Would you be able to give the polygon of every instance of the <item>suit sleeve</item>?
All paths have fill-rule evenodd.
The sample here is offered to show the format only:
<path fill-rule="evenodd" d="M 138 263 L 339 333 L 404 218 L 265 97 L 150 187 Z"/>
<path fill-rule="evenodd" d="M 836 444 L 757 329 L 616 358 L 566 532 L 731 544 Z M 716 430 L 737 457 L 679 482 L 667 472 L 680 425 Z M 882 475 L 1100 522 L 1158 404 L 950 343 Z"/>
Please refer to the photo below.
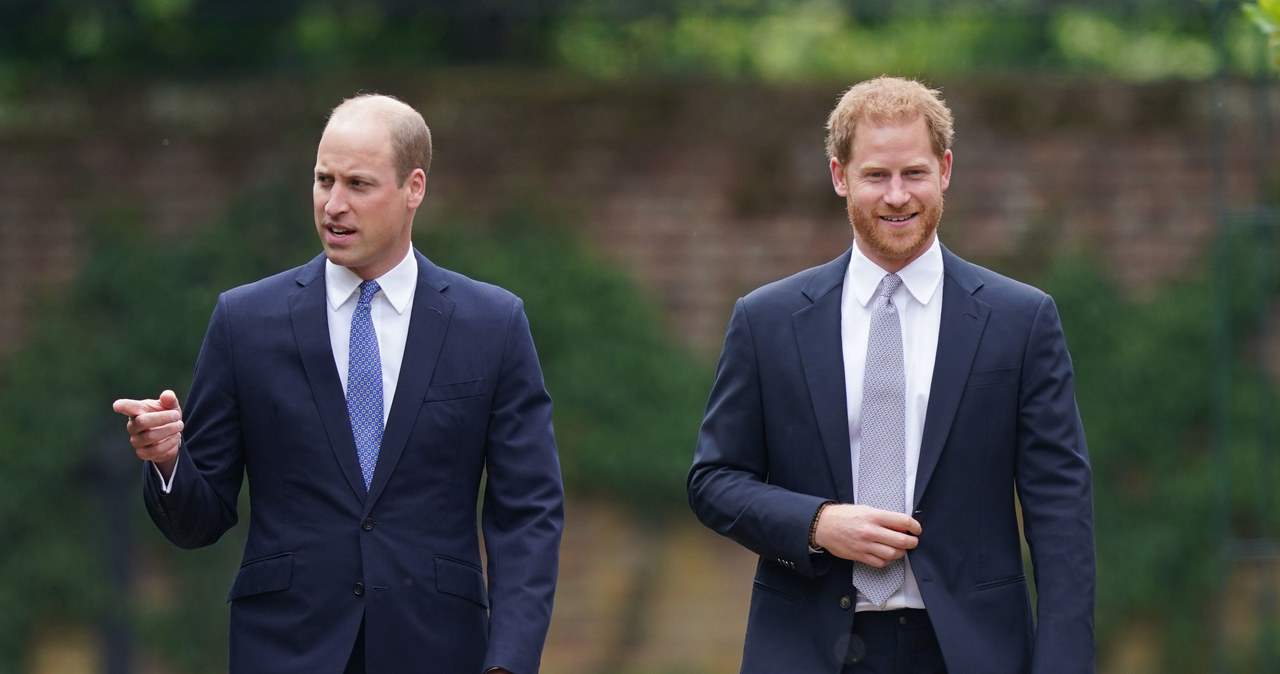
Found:
<path fill-rule="evenodd" d="M 197 361 L 190 393 L 185 403 L 183 440 L 170 491 L 165 494 L 156 470 L 149 464 L 144 465 L 144 501 L 149 514 L 160 531 L 173 543 L 184 548 L 196 548 L 212 544 L 237 522 L 237 501 L 243 478 L 243 458 L 236 401 L 232 358 L 230 318 L 223 295 L 216 306 Z"/>
<path fill-rule="evenodd" d="M 1019 403 L 1017 471 L 1016 476 L 1025 532 L 1032 556 L 1038 600 L 1033 672 L 1093 672 L 1094 663 L 1094 606 L 1096 585 L 1091 476 L 1084 433 L 1075 400 L 1073 371 L 1056 307 L 1047 295 L 1041 302 L 1030 333 Z"/>
<path fill-rule="evenodd" d="M 695 449 L 694 461 L 687 479 L 689 502 L 695 514 L 704 525 L 762 556 L 808 577 L 824 571 L 813 566 L 814 556 L 809 554 L 808 535 L 812 520 L 819 506 L 829 499 L 795 492 L 769 483 L 771 449 L 766 438 L 766 423 L 761 380 L 761 360 L 769 356 L 757 352 L 746 302 L 740 299 L 735 305 Z"/>
<path fill-rule="evenodd" d="M 502 667 L 518 674 L 536 673 L 549 625 L 558 570 L 559 545 L 563 523 L 563 489 L 551 418 L 551 401 L 547 392 L 522 304 L 518 300 L 510 312 L 502 363 L 490 415 L 486 447 L 487 482 L 484 497 L 482 522 L 488 565 L 490 604 L 490 645 L 484 668 Z"/>

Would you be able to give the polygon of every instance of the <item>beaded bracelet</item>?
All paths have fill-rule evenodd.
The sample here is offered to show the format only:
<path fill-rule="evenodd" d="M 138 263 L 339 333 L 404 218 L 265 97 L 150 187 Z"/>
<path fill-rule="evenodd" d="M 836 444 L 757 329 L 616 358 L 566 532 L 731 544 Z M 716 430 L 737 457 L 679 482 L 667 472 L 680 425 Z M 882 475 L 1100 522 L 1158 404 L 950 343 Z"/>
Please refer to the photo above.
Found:
<path fill-rule="evenodd" d="M 816 544 L 815 537 L 819 519 L 824 509 L 834 502 L 828 501 L 821 504 L 817 510 L 812 520 L 808 538 L 808 544 L 811 550 L 815 552 L 824 552 L 825 550 L 820 546 Z"/>

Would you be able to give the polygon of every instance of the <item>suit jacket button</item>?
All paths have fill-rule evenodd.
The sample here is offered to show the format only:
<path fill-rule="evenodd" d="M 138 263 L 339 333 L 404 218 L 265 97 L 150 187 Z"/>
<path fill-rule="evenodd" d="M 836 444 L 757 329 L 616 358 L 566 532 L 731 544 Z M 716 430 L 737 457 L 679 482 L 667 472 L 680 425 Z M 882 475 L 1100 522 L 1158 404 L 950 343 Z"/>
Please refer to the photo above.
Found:
<path fill-rule="evenodd" d="M 361 526 L 364 531 L 371 531 L 374 527 L 374 521 L 370 518 L 366 518 L 363 522 Z"/>
<path fill-rule="evenodd" d="M 840 608 L 846 610 L 850 609 L 853 605 L 852 599 L 847 595 L 843 595 L 839 600 Z"/>
<path fill-rule="evenodd" d="M 365 585 L 361 582 L 356 582 L 353 588 L 353 593 L 357 596 L 362 596 L 365 591 Z"/>

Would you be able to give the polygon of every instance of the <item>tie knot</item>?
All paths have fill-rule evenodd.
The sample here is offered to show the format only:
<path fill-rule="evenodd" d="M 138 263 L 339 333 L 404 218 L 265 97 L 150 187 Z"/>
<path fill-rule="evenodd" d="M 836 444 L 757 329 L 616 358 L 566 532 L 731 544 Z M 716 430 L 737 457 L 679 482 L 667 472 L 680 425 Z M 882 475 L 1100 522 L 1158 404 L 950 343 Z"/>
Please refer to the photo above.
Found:
<path fill-rule="evenodd" d="M 883 297 L 891 296 L 902 284 L 901 278 L 895 274 L 886 274 L 883 278 L 880 287 L 879 295 Z"/>
<path fill-rule="evenodd" d="M 381 288 L 375 280 L 365 280 L 359 285 L 360 294 L 358 300 L 359 304 L 368 305 L 376 294 Z"/>

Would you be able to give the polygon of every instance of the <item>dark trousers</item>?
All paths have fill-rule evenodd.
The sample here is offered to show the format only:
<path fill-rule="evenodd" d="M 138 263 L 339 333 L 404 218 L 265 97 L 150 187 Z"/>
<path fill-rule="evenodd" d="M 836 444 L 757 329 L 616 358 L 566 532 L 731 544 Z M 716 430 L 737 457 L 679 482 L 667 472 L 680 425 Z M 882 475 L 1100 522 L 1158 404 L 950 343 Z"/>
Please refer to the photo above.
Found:
<path fill-rule="evenodd" d="M 865 611 L 856 614 L 843 674 L 946 674 L 945 663 L 933 629 L 926 612 L 918 609 L 904 609 L 893 611 Z"/>
<path fill-rule="evenodd" d="M 345 674 L 365 674 L 366 669 L 365 660 L 365 627 L 363 618 L 356 637 L 351 656 L 345 670 Z"/>

